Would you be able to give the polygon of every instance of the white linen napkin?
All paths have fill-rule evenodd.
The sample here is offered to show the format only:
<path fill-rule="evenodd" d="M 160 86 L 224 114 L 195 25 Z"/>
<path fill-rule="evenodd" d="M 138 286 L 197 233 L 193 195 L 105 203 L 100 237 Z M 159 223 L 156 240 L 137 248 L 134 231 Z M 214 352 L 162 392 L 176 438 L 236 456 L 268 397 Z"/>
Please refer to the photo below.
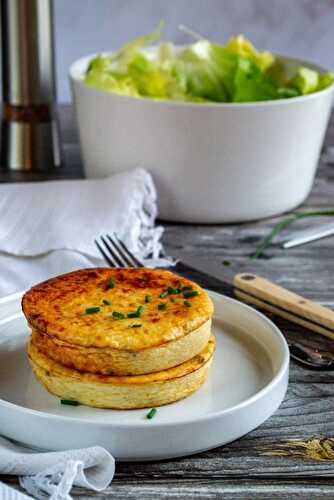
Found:
<path fill-rule="evenodd" d="M 0 500 L 23 500 L 29 498 L 40 500 L 71 500 L 70 492 L 73 485 L 84 487 L 96 491 L 103 491 L 112 480 L 115 472 L 115 462 L 113 457 L 103 448 L 99 446 L 62 452 L 36 452 L 0 437 L 0 473 L 20 475 L 20 484 L 28 493 L 31 497 L 25 495 L 0 483 Z"/>
<path fill-rule="evenodd" d="M 133 252 L 148 265 L 165 265 L 166 259 L 159 258 L 162 248 L 160 241 L 163 229 L 154 225 L 157 214 L 156 191 L 150 174 L 143 169 L 138 168 L 103 179 L 57 181 L 17 184 L 0 184 L 0 267 L 1 271 L 0 296 L 18 291 L 49 277 L 78 268 L 104 264 L 93 240 L 102 234 L 116 232 L 129 248 Z"/>
<path fill-rule="evenodd" d="M 154 225 L 157 212 L 156 193 L 150 173 L 140 168 L 103 179 L 62 181 L 16 184 L 0 184 L 0 296 L 23 290 L 44 279 L 79 268 L 106 265 L 94 245 L 94 239 L 102 234 L 115 232 L 135 254 L 149 266 L 171 264 L 169 260 L 160 257 L 162 247 L 160 241 L 163 229 Z M 114 459 L 107 451 L 99 447 L 53 453 L 35 452 L 0 437 L 0 474 L 16 474 L 21 476 L 20 483 L 34 499 L 69 500 L 72 483 L 99 491 L 105 488 L 114 476 Z M 0 483 L 0 500 L 23 500 L 26 496 Z"/>

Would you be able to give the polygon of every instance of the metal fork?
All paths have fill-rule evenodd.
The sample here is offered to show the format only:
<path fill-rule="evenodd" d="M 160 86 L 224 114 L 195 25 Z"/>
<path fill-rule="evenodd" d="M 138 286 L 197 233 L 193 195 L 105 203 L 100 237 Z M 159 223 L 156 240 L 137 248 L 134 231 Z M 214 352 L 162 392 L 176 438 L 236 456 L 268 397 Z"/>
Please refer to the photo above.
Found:
<path fill-rule="evenodd" d="M 97 247 L 104 258 L 110 267 L 144 267 L 143 263 L 140 262 L 135 256 L 118 237 L 115 232 L 111 235 L 107 234 L 104 236 L 100 236 L 100 242 L 96 239 L 94 240 Z"/>

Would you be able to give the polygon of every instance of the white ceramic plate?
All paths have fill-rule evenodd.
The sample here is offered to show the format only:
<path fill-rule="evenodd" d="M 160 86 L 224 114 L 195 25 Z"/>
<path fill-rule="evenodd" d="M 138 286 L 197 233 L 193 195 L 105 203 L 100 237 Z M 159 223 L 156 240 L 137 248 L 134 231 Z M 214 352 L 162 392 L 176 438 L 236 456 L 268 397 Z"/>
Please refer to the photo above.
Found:
<path fill-rule="evenodd" d="M 29 331 L 20 308 L 21 293 L 0 300 L 0 412 L 1 434 L 31 446 L 45 449 L 58 450 L 96 445 L 104 446 L 119 460 L 154 460 L 182 456 L 213 448 L 239 438 L 258 426 L 274 413 L 284 398 L 288 381 L 289 351 L 283 336 L 274 324 L 252 308 L 229 298 L 210 292 L 215 305 L 213 329 L 217 342 L 217 347 L 209 378 L 200 390 L 185 400 L 159 408 L 153 420 L 146 420 L 147 410 L 116 411 L 96 409 L 83 406 L 74 407 L 61 405 L 59 399 L 48 393 L 35 379 L 30 369 L 25 352 L 25 345 Z"/>

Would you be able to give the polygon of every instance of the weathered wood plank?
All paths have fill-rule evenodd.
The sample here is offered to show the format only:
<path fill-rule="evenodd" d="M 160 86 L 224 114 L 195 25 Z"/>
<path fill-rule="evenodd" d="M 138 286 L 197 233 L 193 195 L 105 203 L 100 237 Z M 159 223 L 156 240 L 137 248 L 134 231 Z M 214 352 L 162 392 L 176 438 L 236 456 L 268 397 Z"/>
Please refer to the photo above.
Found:
<path fill-rule="evenodd" d="M 279 499 L 291 497 L 295 499 L 307 498 L 312 500 L 325 498 L 332 499 L 334 496 L 334 485 L 328 482 L 312 482 L 312 484 L 305 482 L 298 482 L 288 483 L 284 482 L 274 483 L 270 480 L 264 483 L 254 482 L 252 480 L 242 481 L 232 481 L 221 483 L 215 481 L 205 482 L 195 481 L 170 481 L 162 483 L 157 482 L 134 484 L 130 482 L 126 485 L 116 484 L 112 484 L 107 491 L 101 494 L 95 494 L 93 498 L 114 498 L 118 500 L 126 499 L 131 500 L 136 500 L 140 498 L 147 500 L 155 500 L 158 498 L 162 498 L 179 500 L 204 499 L 244 500 L 249 499 Z M 76 498 L 87 500 L 92 498 L 91 493 L 78 490 L 75 491 Z"/>

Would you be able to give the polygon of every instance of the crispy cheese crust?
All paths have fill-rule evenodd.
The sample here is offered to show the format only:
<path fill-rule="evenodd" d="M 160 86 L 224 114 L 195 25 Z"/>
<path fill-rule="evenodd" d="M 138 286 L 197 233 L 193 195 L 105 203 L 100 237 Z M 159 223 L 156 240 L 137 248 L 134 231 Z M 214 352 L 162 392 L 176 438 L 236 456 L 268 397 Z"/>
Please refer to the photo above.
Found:
<path fill-rule="evenodd" d="M 23 311 L 31 327 L 41 333 L 69 344 L 85 347 L 110 348 L 119 350 L 136 351 L 156 347 L 181 338 L 200 327 L 213 317 L 213 305 L 207 293 L 196 284 L 169 271 L 143 268 L 116 269 L 104 268 L 96 268 L 76 271 L 49 280 L 35 286 L 26 293 L 22 300 Z M 180 284 L 184 287 L 189 287 L 199 295 L 186 298 L 187 293 L 169 294 L 164 297 L 159 297 L 170 287 L 176 289 Z M 140 305 L 143 309 L 139 318 L 127 318 L 128 313 L 136 312 Z M 116 312 L 125 315 L 126 319 L 120 319 L 112 315 Z M 86 313 L 91 308 L 99 308 L 98 312 L 91 314 Z M 139 323 L 141 327 L 132 327 Z M 161 308 L 160 304 L 167 304 Z"/>
<path fill-rule="evenodd" d="M 188 396 L 202 385 L 206 379 L 215 348 L 215 341 L 212 335 L 203 351 L 190 360 L 176 367 L 152 374 L 135 376 L 109 376 L 85 373 L 65 367 L 49 358 L 39 351 L 37 347 L 29 341 L 28 348 L 29 359 L 33 370 L 37 378 L 46 388 L 50 392 L 61 398 L 73 400 L 85 405 L 102 408 L 125 409 L 132 409 L 159 406 L 173 402 Z"/>

